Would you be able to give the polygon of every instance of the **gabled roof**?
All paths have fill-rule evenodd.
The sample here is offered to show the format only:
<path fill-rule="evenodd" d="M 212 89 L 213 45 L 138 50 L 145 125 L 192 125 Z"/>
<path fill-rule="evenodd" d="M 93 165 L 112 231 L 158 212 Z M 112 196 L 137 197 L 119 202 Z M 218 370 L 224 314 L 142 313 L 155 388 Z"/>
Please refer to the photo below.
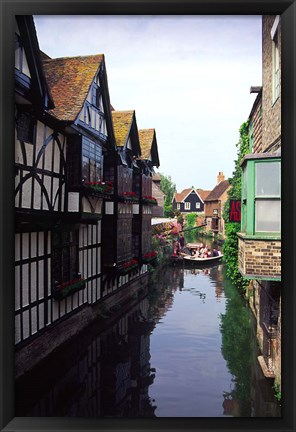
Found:
<path fill-rule="evenodd" d="M 117 111 L 113 110 L 111 113 L 116 141 L 116 145 L 119 147 L 124 147 L 128 139 L 130 131 L 132 124 L 134 114 L 134 110 L 126 111 Z"/>
<path fill-rule="evenodd" d="M 210 192 L 210 191 L 205 190 L 201 189 L 188 188 L 179 193 L 176 192 L 174 195 L 173 199 L 177 200 L 175 201 L 178 202 L 183 202 L 192 191 L 194 191 L 199 197 L 203 202 Z"/>
<path fill-rule="evenodd" d="M 50 88 L 51 93 L 54 99 L 55 107 L 51 112 L 54 116 L 61 120 L 74 122 L 82 108 L 94 78 L 101 64 L 104 63 L 104 54 L 96 55 L 72 57 L 68 57 L 52 59 L 46 58 L 43 54 L 43 65 L 46 78 Z"/>
<path fill-rule="evenodd" d="M 134 110 L 122 111 L 117 111 L 115 110 L 111 112 L 116 143 L 117 147 L 124 147 L 127 143 L 129 136 L 132 140 L 134 153 L 137 156 L 141 154 L 141 149 L 139 141 L 135 112 Z"/>
<path fill-rule="evenodd" d="M 219 184 L 214 187 L 216 188 L 213 189 L 205 200 L 206 201 L 217 201 L 225 191 L 229 188 L 230 184 L 228 180 L 224 180 L 219 183 Z"/>
<path fill-rule="evenodd" d="M 39 49 L 39 45 L 34 21 L 32 15 L 17 15 L 16 19 L 26 56 L 31 75 L 35 98 L 34 103 L 39 105 L 43 108 L 50 109 L 54 107 L 54 103 L 44 71 Z"/>
<path fill-rule="evenodd" d="M 156 133 L 154 128 L 149 128 L 151 129 L 141 129 L 137 132 L 139 132 L 139 138 L 143 160 L 147 160 L 151 159 L 153 166 L 155 166 L 159 167 L 159 160 L 157 144 L 156 137 Z"/>
<path fill-rule="evenodd" d="M 205 201 L 205 200 L 210 193 L 212 191 L 208 190 L 198 189 L 196 190 L 198 194 L 203 201 Z"/>

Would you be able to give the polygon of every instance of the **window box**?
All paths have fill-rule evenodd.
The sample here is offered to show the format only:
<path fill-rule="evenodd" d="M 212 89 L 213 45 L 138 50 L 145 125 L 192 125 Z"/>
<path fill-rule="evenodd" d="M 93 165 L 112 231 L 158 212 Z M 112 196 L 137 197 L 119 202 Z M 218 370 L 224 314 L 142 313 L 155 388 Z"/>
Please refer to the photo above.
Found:
<path fill-rule="evenodd" d="M 112 182 L 103 182 L 99 181 L 97 182 L 84 182 L 82 186 L 83 188 L 83 192 L 87 195 L 91 195 L 108 196 L 108 197 L 114 193 L 114 190 Z"/>
<path fill-rule="evenodd" d="M 123 194 L 118 196 L 118 200 L 122 202 L 132 202 L 136 203 L 140 200 L 135 192 L 124 192 Z"/>
<path fill-rule="evenodd" d="M 151 251 L 153 252 L 149 252 L 143 255 L 142 260 L 141 260 L 143 264 L 146 264 L 151 263 L 155 261 L 157 257 L 157 252 L 155 251 Z"/>
<path fill-rule="evenodd" d="M 118 275 L 124 275 L 128 274 L 132 271 L 138 268 L 138 261 L 134 259 L 118 265 L 116 267 L 116 271 Z"/>
<path fill-rule="evenodd" d="M 55 300 L 61 300 L 74 293 L 80 290 L 85 288 L 86 284 L 85 280 L 78 274 L 77 277 L 76 277 L 69 281 L 61 283 L 57 281 L 54 282 L 52 290 L 52 295 Z"/>
<path fill-rule="evenodd" d="M 156 198 L 155 198 L 151 196 L 143 196 L 142 200 L 142 204 L 154 205 L 158 205 Z"/>

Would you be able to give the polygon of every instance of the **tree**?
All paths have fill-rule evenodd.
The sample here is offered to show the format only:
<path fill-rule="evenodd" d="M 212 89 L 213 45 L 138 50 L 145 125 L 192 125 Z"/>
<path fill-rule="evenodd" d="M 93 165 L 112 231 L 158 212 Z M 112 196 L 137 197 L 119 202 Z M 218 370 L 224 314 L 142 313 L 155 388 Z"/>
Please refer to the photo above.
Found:
<path fill-rule="evenodd" d="M 172 204 L 173 196 L 176 191 L 176 186 L 172 181 L 171 176 L 166 176 L 160 173 L 161 180 L 160 183 L 160 187 L 161 191 L 165 194 L 164 209 L 164 215 L 167 217 L 173 217 L 174 215 Z"/>

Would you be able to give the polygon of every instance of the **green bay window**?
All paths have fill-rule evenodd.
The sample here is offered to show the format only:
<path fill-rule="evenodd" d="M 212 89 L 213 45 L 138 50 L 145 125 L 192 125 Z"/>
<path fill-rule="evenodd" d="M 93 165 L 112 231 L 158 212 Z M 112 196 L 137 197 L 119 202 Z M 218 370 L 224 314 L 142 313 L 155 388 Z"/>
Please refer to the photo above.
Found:
<path fill-rule="evenodd" d="M 242 162 L 242 214 L 241 231 L 248 235 L 280 237 L 281 229 L 281 161 L 280 157 L 274 154 L 266 153 L 247 155 Z"/>

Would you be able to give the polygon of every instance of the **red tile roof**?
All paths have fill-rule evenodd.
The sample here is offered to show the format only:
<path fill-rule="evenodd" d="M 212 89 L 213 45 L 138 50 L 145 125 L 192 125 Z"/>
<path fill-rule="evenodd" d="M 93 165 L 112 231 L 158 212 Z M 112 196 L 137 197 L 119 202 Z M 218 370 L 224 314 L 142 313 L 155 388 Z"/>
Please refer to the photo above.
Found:
<path fill-rule="evenodd" d="M 96 55 L 50 59 L 43 56 L 43 65 L 46 78 L 52 95 L 54 100 L 55 108 L 50 112 L 56 117 L 61 120 L 70 121 L 74 121 L 77 117 L 82 108 L 96 73 L 99 67 L 104 61 L 104 54 Z"/>
<path fill-rule="evenodd" d="M 215 201 L 219 200 L 219 199 L 223 193 L 227 190 L 230 185 L 228 180 L 223 180 L 225 181 L 222 181 L 217 185 L 215 187 L 206 198 L 206 201 Z"/>

